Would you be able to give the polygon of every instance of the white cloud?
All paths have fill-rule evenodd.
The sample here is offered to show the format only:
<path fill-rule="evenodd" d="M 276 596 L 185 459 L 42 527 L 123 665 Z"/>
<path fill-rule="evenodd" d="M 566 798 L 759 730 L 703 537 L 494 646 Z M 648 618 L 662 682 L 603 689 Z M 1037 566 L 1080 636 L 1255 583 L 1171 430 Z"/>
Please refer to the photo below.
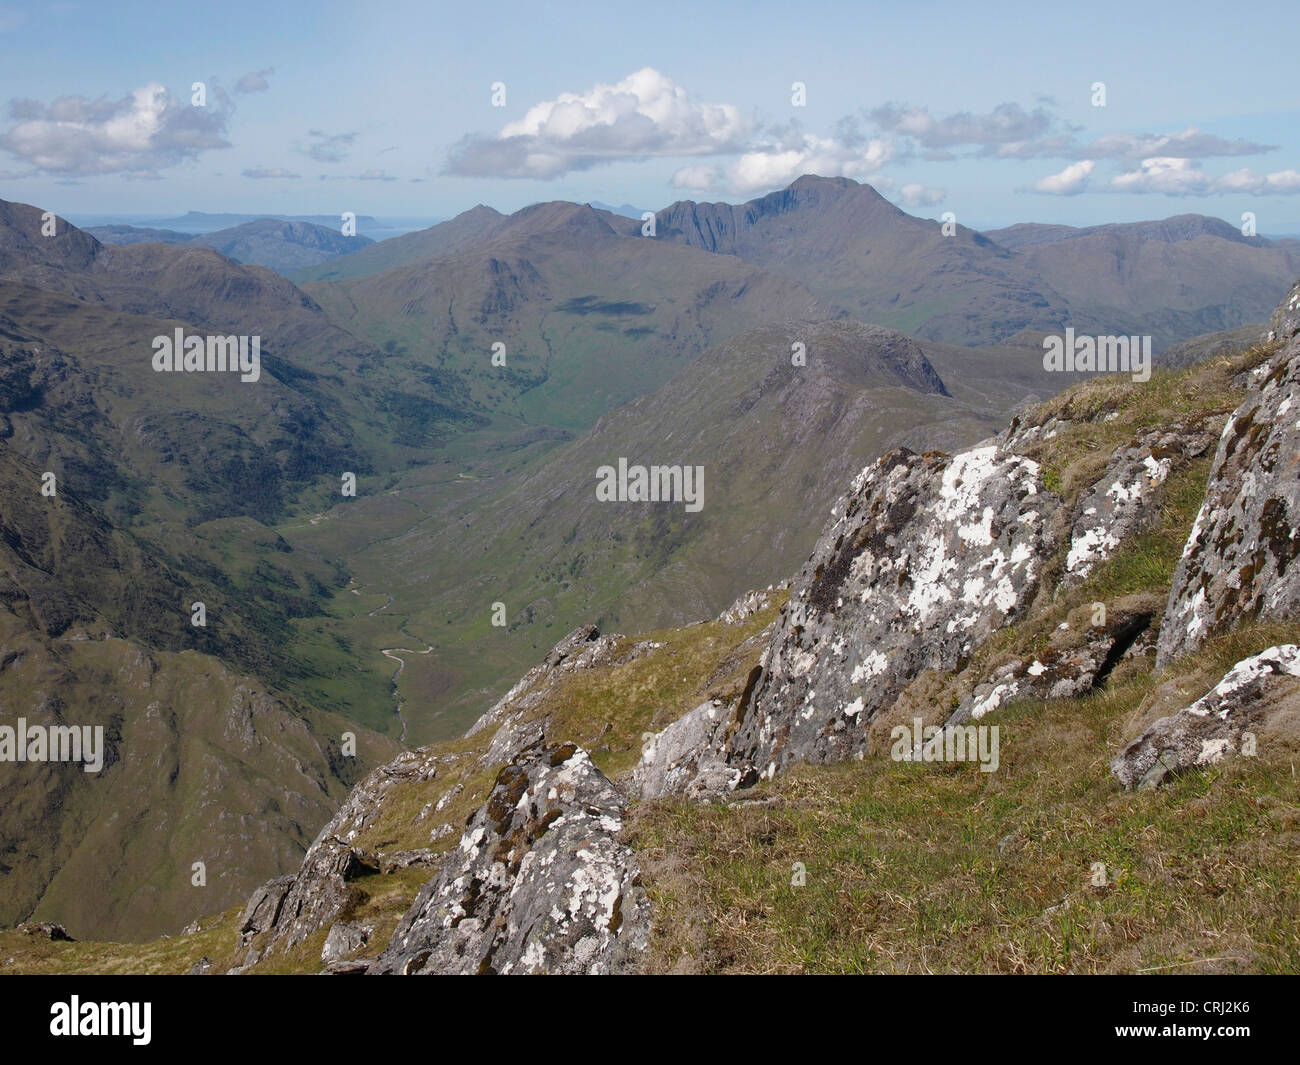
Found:
<path fill-rule="evenodd" d="M 977 155 L 1011 159 L 1052 158 L 1137 160 L 1155 157 L 1203 158 L 1259 154 L 1275 150 L 1276 146 L 1237 139 L 1232 141 L 1191 127 L 1171 134 L 1110 132 L 1084 145 L 1075 137 L 1079 127 L 1070 127 L 1053 113 L 1050 100 L 1040 98 L 1039 106 L 1030 112 L 1014 102 L 1002 103 L 983 114 L 963 112 L 937 116 L 924 107 L 891 103 L 866 113 L 866 117 L 879 129 L 919 145 L 925 158 L 936 161 L 958 158 L 951 148 L 972 147 Z"/>
<path fill-rule="evenodd" d="M 521 119 L 506 124 L 495 136 L 466 136 L 452 150 L 447 172 L 460 175 L 547 179 L 621 159 L 718 154 L 741 150 L 750 128 L 735 105 L 692 101 L 685 89 L 649 66 L 612 85 L 598 84 L 584 93 L 562 93 L 555 99 L 533 105 Z"/>
<path fill-rule="evenodd" d="M 869 116 L 879 129 L 912 138 L 926 149 L 941 150 L 963 145 L 978 145 L 992 151 L 996 146 L 1023 143 L 1042 137 L 1055 124 L 1052 115 L 1041 107 L 1029 113 L 1016 103 L 1001 103 L 986 115 L 961 112 L 936 118 L 925 107 L 911 107 L 892 103 L 870 111 Z"/>
<path fill-rule="evenodd" d="M 1247 167 L 1241 170 L 1232 172 L 1218 179 L 1217 184 L 1219 191 L 1228 192 L 1245 192 L 1253 195 L 1290 194 L 1300 193 L 1300 171 L 1289 169 L 1264 175 L 1255 175 Z"/>
<path fill-rule="evenodd" d="M 82 175 L 117 173 L 152 176 L 156 171 L 197 157 L 202 150 L 230 147 L 224 136 L 230 109 L 223 93 L 215 92 L 209 107 L 194 107 L 173 97 L 162 84 L 152 82 L 138 88 L 118 101 L 72 96 L 61 97 L 46 105 L 34 100 L 18 99 L 10 101 L 10 114 L 16 123 L 0 136 L 0 147 L 47 174 Z"/>
<path fill-rule="evenodd" d="M 1032 186 L 1033 190 L 1042 193 L 1057 195 L 1075 195 L 1085 190 L 1090 176 L 1095 168 L 1095 162 L 1091 160 L 1084 160 L 1071 164 L 1058 173 L 1038 180 Z"/>
<path fill-rule="evenodd" d="M 255 167 L 242 171 L 242 176 L 252 179 L 299 179 L 301 175 L 282 168 L 275 168 Z"/>
<path fill-rule="evenodd" d="M 717 181 L 719 175 L 717 168 L 710 166 L 689 166 L 680 169 L 674 173 L 671 183 L 673 187 L 698 192 L 708 191 Z"/>
<path fill-rule="evenodd" d="M 931 187 L 916 183 L 909 183 L 903 185 L 899 190 L 899 198 L 904 207 L 912 208 L 930 206 L 940 203 L 946 198 L 946 189 Z"/>
<path fill-rule="evenodd" d="M 1208 195 L 1214 180 L 1199 169 L 1199 164 L 1190 159 L 1173 157 L 1155 157 L 1142 160 L 1138 170 L 1118 175 L 1111 180 L 1110 187 L 1116 191 L 1143 193 L 1163 193 L 1171 195 Z"/>
<path fill-rule="evenodd" d="M 1204 173 L 1193 159 L 1174 157 L 1154 157 L 1143 160 L 1137 170 L 1118 175 L 1111 180 L 1109 187 L 1112 191 L 1132 193 L 1155 193 L 1178 197 L 1229 194 L 1270 195 L 1300 193 L 1300 172 L 1293 169 L 1258 175 L 1245 168 L 1217 177 Z"/>
<path fill-rule="evenodd" d="M 1169 134 L 1141 134 L 1113 133 L 1104 135 L 1080 149 L 1092 158 L 1143 159 L 1158 157 L 1183 159 L 1260 154 L 1273 150 L 1277 147 L 1238 139 L 1230 141 L 1212 134 L 1205 134 L 1194 126 L 1180 132 Z"/>
<path fill-rule="evenodd" d="M 848 177 L 859 181 L 871 178 L 893 157 L 892 143 L 876 138 L 852 147 L 834 138 L 824 138 L 809 134 L 800 134 L 794 140 L 787 134 L 779 144 L 757 146 L 726 166 L 717 175 L 718 182 L 726 192 L 742 195 L 764 192 L 786 186 L 804 174 L 815 174 L 825 177 Z"/>

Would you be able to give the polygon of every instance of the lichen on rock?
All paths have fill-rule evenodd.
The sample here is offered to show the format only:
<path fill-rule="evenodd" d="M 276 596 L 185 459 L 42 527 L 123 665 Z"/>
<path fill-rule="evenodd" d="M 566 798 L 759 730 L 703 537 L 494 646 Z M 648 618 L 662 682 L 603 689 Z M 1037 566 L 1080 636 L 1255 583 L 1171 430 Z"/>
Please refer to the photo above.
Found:
<path fill-rule="evenodd" d="M 622 797 L 581 748 L 568 744 L 528 751 L 500 771 L 488 800 L 471 816 L 459 845 L 438 877 L 424 887 L 400 923 L 389 945 L 370 970 L 374 974 L 607 973 L 633 968 L 649 939 L 649 903 L 639 883 L 640 868 L 633 852 L 618 840 L 625 811 Z"/>
<path fill-rule="evenodd" d="M 1020 616 L 1035 593 L 1047 544 L 1047 522 L 1061 501 L 1043 486 L 1038 463 L 991 444 L 954 455 L 894 451 L 863 471 L 832 511 L 832 520 L 797 578 L 763 658 L 764 674 L 729 749 L 729 761 L 738 767 L 747 762 L 768 776 L 788 762 L 831 762 L 849 757 L 867 747 L 867 724 L 925 669 L 953 670 L 991 634 Z"/>
<path fill-rule="evenodd" d="M 1264 704 L 1261 698 L 1267 690 L 1285 678 L 1300 678 L 1300 647 L 1290 644 L 1272 647 L 1237 663 L 1213 689 L 1185 709 L 1155 722 L 1111 761 L 1111 770 L 1125 788 L 1151 788 L 1166 782 L 1173 774 L 1200 765 L 1215 764 L 1229 754 L 1243 750 L 1243 735 L 1259 721 Z"/>

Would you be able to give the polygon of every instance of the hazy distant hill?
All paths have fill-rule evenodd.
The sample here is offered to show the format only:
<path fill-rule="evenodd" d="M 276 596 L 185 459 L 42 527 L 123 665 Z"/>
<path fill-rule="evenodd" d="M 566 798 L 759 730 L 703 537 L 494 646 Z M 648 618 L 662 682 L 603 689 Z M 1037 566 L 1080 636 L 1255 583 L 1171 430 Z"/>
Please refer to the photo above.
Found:
<path fill-rule="evenodd" d="M 148 242 L 211 248 L 236 262 L 264 266 L 285 273 L 316 265 L 361 249 L 375 242 L 364 236 L 342 236 L 338 229 L 303 221 L 290 221 L 262 218 L 209 233 L 189 234 L 170 230 L 121 226 L 92 227 L 86 230 L 104 243 L 119 245 L 131 245 Z"/>
<path fill-rule="evenodd" d="M 339 215 L 303 215 L 299 216 L 226 213 L 211 213 L 191 210 L 184 215 L 150 221 L 148 226 L 161 229 L 172 229 L 193 234 L 211 233 L 261 220 L 290 221 L 307 223 L 338 231 L 341 219 Z M 370 215 L 357 215 L 356 220 L 359 229 L 378 228 L 379 221 Z"/>
<path fill-rule="evenodd" d="M 123 224 L 82 227 L 82 231 L 90 234 L 104 244 L 127 245 L 142 243 L 188 244 L 193 240 L 194 234 L 174 230 L 140 227 Z"/>
<path fill-rule="evenodd" d="M 1068 297 L 1069 324 L 1100 333 L 1152 333 L 1157 351 L 1198 334 L 1228 330 L 1267 319 L 1273 308 L 1268 293 L 1284 289 L 1300 272 L 1300 249 L 1291 241 L 1274 242 L 1258 236 L 1247 237 L 1223 220 L 1196 215 L 1181 215 L 1164 220 L 1081 228 L 1019 225 L 985 234 L 1013 249 L 1026 270 Z"/>

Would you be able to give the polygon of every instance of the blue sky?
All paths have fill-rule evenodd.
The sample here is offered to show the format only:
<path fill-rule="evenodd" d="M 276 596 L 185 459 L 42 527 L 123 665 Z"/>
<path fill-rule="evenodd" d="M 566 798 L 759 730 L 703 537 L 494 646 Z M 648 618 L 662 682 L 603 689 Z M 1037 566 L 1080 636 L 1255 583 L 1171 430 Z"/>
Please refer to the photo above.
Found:
<path fill-rule="evenodd" d="M 31 4 L 0 1 L 0 195 L 69 214 L 110 213 L 163 216 L 189 211 L 447 217 L 482 202 L 506 212 L 539 200 L 563 199 L 658 207 L 682 198 L 740 201 L 783 186 L 800 172 L 838 173 L 869 182 L 906 209 L 932 218 L 951 210 L 962 223 L 983 228 L 1024 220 L 1088 225 L 1198 212 L 1232 221 L 1251 210 L 1263 235 L 1300 234 L 1300 100 L 1294 77 L 1293 6 L 1280 3 L 967 4 L 777 3 L 413 3 Z M 191 106 L 191 85 L 207 85 L 206 106 Z M 792 83 L 806 85 L 806 106 L 792 106 Z M 1092 106 L 1095 82 L 1106 84 L 1106 107 Z M 505 107 L 491 105 L 495 82 L 505 85 Z"/>

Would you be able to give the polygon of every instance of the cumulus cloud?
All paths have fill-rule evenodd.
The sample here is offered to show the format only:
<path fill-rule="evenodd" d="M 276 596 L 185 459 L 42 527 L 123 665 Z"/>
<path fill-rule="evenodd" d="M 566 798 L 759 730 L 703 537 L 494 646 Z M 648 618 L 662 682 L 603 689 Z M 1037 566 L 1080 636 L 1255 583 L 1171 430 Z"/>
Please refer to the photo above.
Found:
<path fill-rule="evenodd" d="M 1192 159 L 1175 157 L 1154 157 L 1142 160 L 1138 169 L 1120 174 L 1111 179 L 1109 186 L 1110 191 L 1132 193 L 1157 193 L 1175 197 L 1204 196 L 1226 194 L 1272 195 L 1300 193 L 1300 171 L 1289 169 L 1267 174 L 1256 174 L 1245 168 L 1218 177 L 1203 173 L 1198 162 Z"/>
<path fill-rule="evenodd" d="M 848 177 L 858 180 L 870 179 L 880 186 L 878 172 L 892 156 L 892 145 L 881 139 L 860 140 L 851 137 L 852 144 L 835 137 L 822 137 L 806 133 L 793 123 L 787 127 L 771 130 L 729 163 L 714 165 L 694 165 L 681 168 L 672 177 L 672 186 L 696 192 L 712 190 L 735 195 L 748 195 L 786 186 L 805 173 L 827 177 Z"/>
<path fill-rule="evenodd" d="M 348 158 L 352 146 L 359 134 L 355 131 L 336 134 L 328 134 L 318 129 L 312 129 L 307 132 L 312 142 L 302 151 L 316 161 L 326 163 L 342 162 Z"/>
<path fill-rule="evenodd" d="M 811 173 L 826 177 L 840 176 L 863 180 L 873 176 L 892 157 L 892 146 L 885 140 L 873 139 L 859 145 L 849 146 L 835 139 L 803 134 L 797 144 L 788 143 L 758 147 L 745 153 L 725 168 L 723 181 L 728 191 L 737 194 L 747 194 L 787 185 L 803 174 Z"/>
<path fill-rule="evenodd" d="M 284 168 L 278 168 L 255 167 L 242 171 L 242 176 L 252 179 L 299 179 L 301 175 L 290 171 Z"/>
<path fill-rule="evenodd" d="M 913 208 L 936 205 L 946 199 L 946 189 L 931 187 L 916 183 L 909 183 L 903 185 L 899 190 L 899 200 L 905 207 Z"/>
<path fill-rule="evenodd" d="M 672 177 L 671 183 L 673 187 L 698 192 L 706 191 L 713 187 L 718 180 L 719 172 L 716 167 L 708 166 L 688 166 L 677 170 Z"/>
<path fill-rule="evenodd" d="M 555 99 L 533 105 L 521 119 L 507 124 L 494 136 L 467 135 L 452 149 L 446 172 L 457 175 L 547 179 L 617 160 L 727 153 L 742 149 L 750 127 L 734 105 L 696 102 L 668 77 L 648 66 L 613 85 L 598 84 L 584 93 L 562 93 Z"/>
<path fill-rule="evenodd" d="M 1207 195 L 1217 192 L 1275 193 L 1296 191 L 1294 170 L 1258 175 L 1246 169 L 1216 179 L 1202 173 L 1196 160 L 1257 154 L 1275 150 L 1276 146 L 1208 134 L 1195 127 L 1167 133 L 1111 133 L 1081 141 L 1081 128 L 1059 119 L 1053 98 L 1039 95 L 1031 108 L 1009 101 L 984 112 L 935 113 L 925 107 L 893 102 L 841 118 L 825 135 L 804 131 L 797 122 L 766 126 L 745 118 L 734 104 L 698 102 L 665 75 L 648 66 L 614 84 L 601 84 L 539 103 L 492 135 L 467 135 L 451 149 L 444 172 L 456 175 L 548 179 L 620 160 L 683 157 L 670 185 L 693 194 L 709 192 L 749 196 L 781 187 L 807 173 L 869 181 L 880 190 L 896 188 L 882 170 L 888 165 L 914 161 L 939 162 L 967 158 L 1023 160 L 1054 158 L 1069 162 L 1063 170 L 1032 182 L 1033 192 L 1071 196 L 1087 191 L 1163 192 L 1169 195 Z M 947 191 L 912 181 L 897 190 L 897 201 L 909 208 L 930 206 L 944 200 Z M 326 135 L 313 130 L 315 159 L 334 161 L 345 156 L 354 134 Z M 1127 171 L 1104 181 L 1094 172 L 1102 161 Z"/>
<path fill-rule="evenodd" d="M 1069 165 L 1059 173 L 1045 177 L 1035 182 L 1032 187 L 1035 192 L 1057 195 L 1075 195 L 1085 190 L 1096 163 L 1091 160 L 1083 160 Z"/>
<path fill-rule="evenodd" d="M 152 81 L 115 102 L 104 97 L 94 100 L 81 96 L 63 96 L 48 104 L 28 99 L 10 100 L 10 116 L 13 123 L 0 137 L 0 146 L 44 174 L 83 176 L 114 173 L 153 177 L 159 170 L 196 158 L 204 150 L 231 147 L 225 137 L 230 111 L 228 99 L 218 90 L 213 93 L 214 102 L 206 107 L 194 107 L 173 97 L 163 85 Z"/>
<path fill-rule="evenodd" d="M 266 69 L 245 74 L 235 83 L 234 92 L 243 94 L 266 91 L 269 89 L 269 82 L 266 77 L 274 73 L 274 68 L 266 68 Z"/>

